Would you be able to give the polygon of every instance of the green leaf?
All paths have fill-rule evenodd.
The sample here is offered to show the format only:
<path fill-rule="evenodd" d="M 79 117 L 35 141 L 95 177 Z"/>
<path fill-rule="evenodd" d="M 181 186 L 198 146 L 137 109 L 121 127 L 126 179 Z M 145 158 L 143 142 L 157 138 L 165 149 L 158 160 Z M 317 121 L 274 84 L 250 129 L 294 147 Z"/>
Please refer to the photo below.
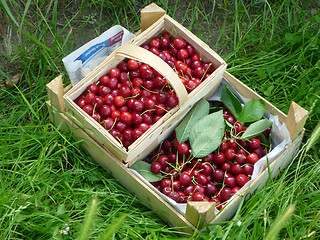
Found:
<path fill-rule="evenodd" d="M 204 157 L 215 150 L 220 146 L 225 130 L 225 124 L 223 116 L 223 111 L 221 110 L 218 112 L 212 113 L 197 121 L 193 126 L 190 132 L 189 140 L 191 147 L 192 153 L 194 157 L 199 158 Z"/>
<path fill-rule="evenodd" d="M 262 100 L 252 99 L 244 105 L 244 107 L 241 113 L 237 119 L 238 122 L 252 122 L 257 121 L 262 118 L 264 114 L 266 109 L 265 102 Z"/>
<path fill-rule="evenodd" d="M 177 126 L 175 130 L 177 139 L 178 139 L 179 143 L 187 141 L 189 138 L 190 131 L 192 127 L 193 124 L 203 117 L 209 114 L 209 102 L 205 99 L 201 99 L 200 101 L 196 103 L 189 113 L 186 116 L 181 123 Z"/>
<path fill-rule="evenodd" d="M 258 121 L 251 124 L 243 134 L 241 138 L 241 139 L 246 140 L 250 139 L 258 135 L 267 129 L 272 126 L 272 121 L 270 121 L 266 119 L 262 119 Z"/>
<path fill-rule="evenodd" d="M 160 174 L 154 174 L 151 170 L 151 166 L 149 163 L 142 161 L 137 161 L 134 165 L 130 166 L 132 167 L 130 168 L 135 170 L 148 181 L 151 182 L 153 182 L 161 180 L 164 177 Z"/>
<path fill-rule="evenodd" d="M 242 108 L 240 100 L 228 89 L 226 85 L 224 85 L 221 94 L 221 100 L 223 103 L 228 109 L 236 119 L 237 119 L 242 110 Z"/>

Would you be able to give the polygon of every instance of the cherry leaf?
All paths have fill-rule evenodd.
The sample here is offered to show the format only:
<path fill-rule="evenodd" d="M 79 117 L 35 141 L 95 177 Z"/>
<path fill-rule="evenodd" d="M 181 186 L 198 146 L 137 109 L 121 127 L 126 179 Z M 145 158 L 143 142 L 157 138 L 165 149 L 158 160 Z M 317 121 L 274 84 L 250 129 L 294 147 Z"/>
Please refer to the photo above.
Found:
<path fill-rule="evenodd" d="M 237 119 L 240 114 L 242 110 L 242 108 L 240 100 L 228 89 L 226 85 L 224 85 L 221 94 L 221 100 L 223 103 L 228 109 L 236 119 Z"/>
<path fill-rule="evenodd" d="M 220 111 L 210 114 L 197 121 L 193 126 L 190 132 L 189 140 L 191 147 L 192 153 L 194 157 L 199 158 L 207 156 L 210 153 L 216 150 L 220 145 L 225 132 L 225 124 L 223 116 L 223 112 L 221 109 Z"/>
<path fill-rule="evenodd" d="M 151 170 L 151 166 L 149 163 L 142 161 L 137 161 L 134 165 L 130 166 L 132 167 L 130 168 L 136 171 L 149 182 L 153 182 L 161 180 L 164 177 L 160 174 L 154 174 Z"/>
<path fill-rule="evenodd" d="M 258 135 L 267 129 L 272 126 L 272 121 L 270 121 L 266 119 L 262 119 L 258 121 L 251 124 L 243 134 L 241 137 L 242 140 L 248 140 Z"/>
<path fill-rule="evenodd" d="M 196 122 L 200 119 L 209 114 L 209 102 L 205 99 L 201 99 L 200 101 L 195 104 L 191 110 L 182 121 L 176 128 L 175 130 L 177 139 L 179 143 L 187 141 L 189 138 L 190 131 L 194 123 Z"/>
<path fill-rule="evenodd" d="M 266 108 L 265 103 L 263 100 L 259 99 L 252 99 L 244 105 L 242 112 L 240 114 L 237 119 L 238 122 L 254 122 L 260 120 L 263 116 L 265 112 Z"/>

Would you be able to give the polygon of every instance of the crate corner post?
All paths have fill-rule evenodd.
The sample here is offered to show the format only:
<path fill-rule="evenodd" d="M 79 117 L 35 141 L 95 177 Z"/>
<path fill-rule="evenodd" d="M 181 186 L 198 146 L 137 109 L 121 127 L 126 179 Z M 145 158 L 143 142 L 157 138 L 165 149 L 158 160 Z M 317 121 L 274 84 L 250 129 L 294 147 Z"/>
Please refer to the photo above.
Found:
<path fill-rule="evenodd" d="M 145 30 L 154 23 L 160 18 L 166 14 L 166 11 L 154 3 L 152 3 L 141 10 L 141 31 L 143 31 Z"/>
<path fill-rule="evenodd" d="M 186 212 L 185 216 L 187 220 L 195 226 L 199 225 L 200 227 L 209 222 L 215 217 L 215 211 L 216 203 L 214 202 L 203 202 L 189 201 L 187 204 Z"/>
<path fill-rule="evenodd" d="M 288 117 L 287 117 L 285 122 L 289 131 L 290 135 L 290 136 L 292 140 L 296 138 L 304 127 L 304 125 L 308 116 L 308 111 L 303 108 L 293 101 L 292 100 L 288 113 Z"/>
<path fill-rule="evenodd" d="M 62 76 L 60 75 L 47 84 L 46 86 L 48 94 L 48 97 L 52 105 L 61 111 L 66 111 L 63 99 L 64 91 Z"/>

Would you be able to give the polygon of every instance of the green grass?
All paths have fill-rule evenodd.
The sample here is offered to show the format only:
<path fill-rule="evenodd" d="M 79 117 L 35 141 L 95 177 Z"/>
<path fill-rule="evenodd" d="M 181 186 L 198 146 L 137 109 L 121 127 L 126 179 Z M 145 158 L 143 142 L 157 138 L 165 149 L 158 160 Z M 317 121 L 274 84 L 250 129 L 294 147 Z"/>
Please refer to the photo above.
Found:
<path fill-rule="evenodd" d="M 179 230 L 169 226 L 122 186 L 107 172 L 97 165 L 89 155 L 80 148 L 81 142 L 75 140 L 71 133 L 61 131 L 48 121 L 48 111 L 46 107 L 46 84 L 60 74 L 66 75 L 61 59 L 69 53 L 115 24 L 120 24 L 135 33 L 140 27 L 140 10 L 152 1 L 78 1 L 7 1 L 1 0 L 1 22 L 7 34 L 12 29 L 12 35 L 4 34 L 4 39 L 0 39 L 0 82 L 18 73 L 22 73 L 21 81 L 14 89 L 0 88 L 0 239 L 76 239 L 80 233 L 93 239 L 148 239 L 177 239 Z M 309 111 L 302 149 L 289 166 L 274 179 L 270 179 L 265 186 L 244 203 L 234 219 L 219 225 L 210 233 L 200 230 L 193 238 L 198 239 L 274 239 L 279 232 L 280 239 L 316 239 L 320 234 L 320 164 L 319 153 L 320 83 L 320 24 L 319 1 L 301 1 L 295 0 L 273 1 L 226 0 L 192 1 L 154 1 L 168 12 L 167 13 L 192 31 L 223 57 L 228 64 L 227 70 L 287 114 L 292 99 Z M 68 235 L 60 234 L 68 227 Z M 312 135 L 316 125 L 318 130 Z M 281 225 L 283 218 L 287 224 Z"/>

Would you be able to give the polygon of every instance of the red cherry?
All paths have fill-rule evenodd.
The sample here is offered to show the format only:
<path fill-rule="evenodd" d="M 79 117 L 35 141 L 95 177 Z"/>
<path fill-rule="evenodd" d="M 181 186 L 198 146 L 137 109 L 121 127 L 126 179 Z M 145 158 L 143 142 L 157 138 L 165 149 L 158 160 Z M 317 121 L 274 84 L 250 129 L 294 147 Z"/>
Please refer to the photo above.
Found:
<path fill-rule="evenodd" d="M 228 148 L 225 152 L 225 157 L 226 159 L 231 161 L 232 160 L 233 160 L 236 154 L 236 151 L 232 148 Z"/>
<path fill-rule="evenodd" d="M 121 107 L 124 106 L 125 102 L 124 97 L 119 95 L 120 96 L 116 96 L 114 99 L 114 103 L 117 107 Z"/>
<path fill-rule="evenodd" d="M 213 154 L 213 159 L 215 163 L 220 164 L 224 163 L 226 158 L 224 153 L 223 152 L 217 153 L 219 152 Z"/>
<path fill-rule="evenodd" d="M 132 135 L 134 140 L 136 140 L 141 136 L 142 136 L 143 133 L 141 129 L 137 128 L 135 130 L 134 128 Z"/>
<path fill-rule="evenodd" d="M 93 106 L 91 105 L 85 105 L 82 109 L 89 115 L 91 116 L 93 113 Z"/>
<path fill-rule="evenodd" d="M 126 62 L 123 61 L 121 62 L 117 65 L 117 67 L 121 72 L 128 72 L 128 67 Z"/>
<path fill-rule="evenodd" d="M 226 177 L 224 181 L 227 187 L 232 188 L 236 186 L 237 185 L 236 178 L 232 176 L 230 177 Z"/>
<path fill-rule="evenodd" d="M 217 190 L 216 186 L 212 183 L 209 182 L 206 186 L 205 189 L 205 194 L 208 196 L 214 196 L 216 194 Z"/>
<path fill-rule="evenodd" d="M 131 59 L 127 62 L 127 66 L 129 70 L 135 70 L 139 68 L 139 64 L 137 60 Z"/>
<path fill-rule="evenodd" d="M 213 180 L 217 181 L 218 182 L 222 181 L 224 179 L 224 175 L 225 175 L 223 171 L 220 169 L 216 169 L 216 170 L 212 172 L 212 176 Z"/>
<path fill-rule="evenodd" d="M 112 78 L 118 78 L 120 75 L 121 71 L 117 68 L 112 68 L 111 70 L 110 68 L 108 75 Z"/>
<path fill-rule="evenodd" d="M 96 95 L 95 94 L 90 92 L 91 93 L 89 93 L 85 96 L 85 100 L 84 98 L 86 104 L 89 105 L 93 105 L 93 100 L 95 99 Z"/>
<path fill-rule="evenodd" d="M 85 99 L 81 98 L 82 99 L 78 99 L 77 104 L 80 108 L 83 108 L 86 104 L 86 103 Z"/>
<path fill-rule="evenodd" d="M 182 173 L 179 179 L 179 180 L 183 187 L 184 186 L 189 186 L 191 183 L 192 179 L 190 175 L 186 173 Z"/>
<path fill-rule="evenodd" d="M 231 172 L 232 166 L 233 165 L 229 162 L 225 162 L 221 165 L 221 169 L 224 171 Z"/>
<path fill-rule="evenodd" d="M 109 76 L 105 75 L 102 75 L 99 79 L 100 84 L 106 86 L 107 86 L 110 79 Z"/>
<path fill-rule="evenodd" d="M 173 40 L 173 44 L 175 48 L 179 49 L 184 48 L 187 44 L 187 42 L 181 38 L 176 38 Z"/>
<path fill-rule="evenodd" d="M 110 116 L 111 114 L 111 108 L 107 105 L 102 105 L 99 110 L 99 112 L 102 117 L 102 118 L 106 118 Z"/>
<path fill-rule="evenodd" d="M 243 166 L 243 174 L 248 175 L 246 176 L 251 176 L 253 172 L 254 167 L 252 166 L 254 165 L 246 164 Z"/>
<path fill-rule="evenodd" d="M 121 113 L 120 117 L 120 121 L 124 122 L 126 125 L 131 125 L 132 123 L 132 114 L 126 111 L 125 111 Z"/>
<path fill-rule="evenodd" d="M 97 85 L 95 84 L 90 84 L 87 88 L 88 91 L 94 94 L 97 94 L 99 89 Z"/>
<path fill-rule="evenodd" d="M 238 176 L 237 174 L 236 180 L 237 184 L 241 186 L 245 185 L 249 180 L 247 176 L 244 174 L 239 174 Z"/>
<path fill-rule="evenodd" d="M 167 105 L 172 108 L 178 105 L 179 101 L 176 95 L 174 94 L 170 94 L 167 99 L 166 102 Z"/>
<path fill-rule="evenodd" d="M 185 48 L 187 51 L 190 57 L 191 56 L 195 54 L 195 48 L 191 45 L 187 45 Z"/>
<path fill-rule="evenodd" d="M 164 37 L 160 39 L 160 47 L 163 49 L 167 49 L 168 48 L 170 43 L 170 39 L 168 37 Z"/>
<path fill-rule="evenodd" d="M 162 169 L 162 167 L 160 163 L 158 162 L 153 162 L 151 165 L 151 171 L 155 174 L 159 174 Z"/>
<path fill-rule="evenodd" d="M 259 159 L 258 155 L 255 153 L 250 153 L 247 157 L 247 162 L 253 164 L 255 164 Z"/>
<path fill-rule="evenodd" d="M 208 180 L 206 176 L 207 175 L 205 175 L 201 173 L 197 176 L 197 178 L 196 179 L 199 184 L 206 185 L 208 184 Z"/>
<path fill-rule="evenodd" d="M 186 49 L 182 48 L 183 49 L 179 49 L 177 53 L 177 57 L 182 60 L 183 59 L 187 59 L 189 56 L 188 51 Z"/>
<path fill-rule="evenodd" d="M 240 164 L 238 163 L 237 163 L 233 165 L 231 171 L 234 175 L 237 175 L 243 173 L 243 170 Z"/>
<path fill-rule="evenodd" d="M 182 142 L 184 143 L 180 143 L 178 146 L 178 150 L 177 148 L 179 154 L 184 155 L 188 153 L 189 153 L 189 147 L 186 143 Z"/>
<path fill-rule="evenodd" d="M 194 185 L 189 185 L 185 187 L 184 192 L 186 196 L 187 196 L 191 195 L 194 191 Z"/>
<path fill-rule="evenodd" d="M 220 195 L 223 201 L 225 201 L 229 200 L 232 196 L 233 194 L 231 188 L 226 187 L 220 191 Z"/>
<path fill-rule="evenodd" d="M 202 165 L 201 163 L 200 169 L 204 175 L 208 176 L 212 173 L 213 169 L 210 163 L 206 162 L 205 161 Z"/>
<path fill-rule="evenodd" d="M 232 193 L 235 194 L 241 189 L 239 188 L 241 187 L 237 186 L 233 188 L 232 189 Z"/>
<path fill-rule="evenodd" d="M 237 151 L 237 153 L 234 159 L 235 159 L 236 162 L 241 165 L 245 163 L 246 163 L 247 159 L 246 158 L 247 154 L 242 153 L 238 153 Z"/>
<path fill-rule="evenodd" d="M 131 129 L 125 129 L 123 132 L 123 136 L 125 140 L 130 141 L 130 142 L 133 141 L 132 131 L 133 132 Z"/>
<path fill-rule="evenodd" d="M 105 129 L 109 130 L 113 127 L 114 123 L 114 119 L 109 117 L 110 118 L 104 119 L 101 123 L 101 124 Z"/>
<path fill-rule="evenodd" d="M 204 193 L 199 192 L 195 192 L 192 196 L 192 200 L 195 201 L 204 201 L 205 197 Z"/>
<path fill-rule="evenodd" d="M 205 73 L 205 69 L 204 68 L 200 66 L 200 67 L 195 68 L 193 72 L 196 77 L 201 79 L 202 78 L 204 77 Z"/>
<path fill-rule="evenodd" d="M 242 132 L 244 128 L 242 124 L 238 122 L 237 121 L 234 125 L 235 132 L 238 133 Z"/>
<path fill-rule="evenodd" d="M 251 140 L 250 138 L 249 145 L 250 147 L 255 149 L 260 147 L 261 143 L 261 141 L 260 140 L 256 138 L 252 138 Z"/>

